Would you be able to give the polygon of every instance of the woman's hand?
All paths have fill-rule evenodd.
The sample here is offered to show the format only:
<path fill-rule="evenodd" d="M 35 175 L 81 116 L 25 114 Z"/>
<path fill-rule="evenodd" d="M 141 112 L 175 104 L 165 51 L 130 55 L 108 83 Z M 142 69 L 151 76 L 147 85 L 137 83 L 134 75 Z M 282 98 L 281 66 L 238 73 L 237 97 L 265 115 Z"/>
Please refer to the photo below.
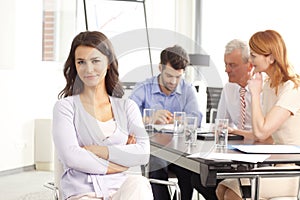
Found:
<path fill-rule="evenodd" d="M 130 134 L 129 133 L 128 138 L 126 145 L 131 144 L 136 144 L 136 139 L 134 134 Z"/>
<path fill-rule="evenodd" d="M 260 72 L 256 72 L 258 73 L 255 73 L 253 77 L 249 80 L 248 81 L 248 86 L 250 91 L 252 95 L 260 95 L 260 94 L 262 90 L 263 81 L 262 74 Z"/>
<path fill-rule="evenodd" d="M 90 145 L 86 146 L 81 147 L 85 149 L 86 149 L 86 150 L 91 152 L 100 158 L 107 160 L 108 160 L 109 154 L 107 146 L 93 145 Z M 136 144 L 136 140 L 135 135 L 131 134 L 129 134 L 128 139 L 126 144 Z"/>
<path fill-rule="evenodd" d="M 110 162 L 109 163 L 107 170 L 107 174 L 111 174 L 123 172 L 127 170 L 129 168 L 124 166 L 123 166 Z"/>

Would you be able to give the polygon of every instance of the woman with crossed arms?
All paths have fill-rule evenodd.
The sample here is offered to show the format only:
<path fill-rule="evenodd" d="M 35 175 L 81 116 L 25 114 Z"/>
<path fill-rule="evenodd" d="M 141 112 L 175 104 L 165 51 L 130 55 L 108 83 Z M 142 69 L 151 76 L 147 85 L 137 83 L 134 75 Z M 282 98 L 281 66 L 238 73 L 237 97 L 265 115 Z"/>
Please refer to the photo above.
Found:
<path fill-rule="evenodd" d="M 63 199 L 74 200 L 92 199 L 111 200 L 121 200 L 141 199 L 152 200 L 153 196 L 149 180 L 140 175 L 129 175 L 125 173 L 129 167 L 144 165 L 149 162 L 150 148 L 149 138 L 143 124 L 139 108 L 131 99 L 121 99 L 124 93 L 119 81 L 118 62 L 111 43 L 105 35 L 96 31 L 87 31 L 78 34 L 73 40 L 69 54 L 64 67 L 64 74 L 67 82 L 65 87 L 59 95 L 60 99 L 55 103 L 53 114 L 53 136 L 55 147 L 59 160 L 63 166 L 63 172 L 60 183 Z"/>

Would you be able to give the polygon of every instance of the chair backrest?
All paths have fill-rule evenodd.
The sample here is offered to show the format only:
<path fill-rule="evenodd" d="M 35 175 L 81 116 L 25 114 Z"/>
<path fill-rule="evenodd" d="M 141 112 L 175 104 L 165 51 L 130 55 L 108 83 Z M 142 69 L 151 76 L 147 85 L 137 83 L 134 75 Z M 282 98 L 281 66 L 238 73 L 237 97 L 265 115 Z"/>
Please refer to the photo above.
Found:
<path fill-rule="evenodd" d="M 205 123 L 206 123 L 207 119 L 206 120 L 207 102 L 207 87 L 205 82 L 203 81 L 195 81 L 192 83 L 195 88 L 196 88 L 197 94 L 198 102 L 202 102 L 200 104 L 200 110 L 203 115 L 202 118 L 202 122 Z"/>
<path fill-rule="evenodd" d="M 217 109 L 218 107 L 219 102 L 221 95 L 222 89 L 224 88 L 212 87 L 207 87 L 207 108 L 206 117 L 207 123 L 214 123 L 214 121 L 209 121 L 211 120 L 210 116 L 213 111 L 211 112 L 212 109 Z M 214 120 L 213 118 L 212 120 Z"/>

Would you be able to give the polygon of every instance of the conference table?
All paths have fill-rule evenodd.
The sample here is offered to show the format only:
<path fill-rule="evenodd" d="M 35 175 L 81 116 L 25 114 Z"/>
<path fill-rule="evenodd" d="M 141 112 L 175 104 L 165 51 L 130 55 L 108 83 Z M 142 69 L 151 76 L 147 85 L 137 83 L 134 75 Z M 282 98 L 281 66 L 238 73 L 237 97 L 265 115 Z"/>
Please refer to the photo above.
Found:
<path fill-rule="evenodd" d="M 204 186 L 215 186 L 217 183 L 217 179 L 234 178 L 249 178 L 251 181 L 251 199 L 255 200 L 259 200 L 259 180 L 263 177 L 267 178 L 270 177 L 279 177 L 300 176 L 300 169 L 282 168 L 265 168 L 267 167 L 257 168 L 257 166 L 263 164 L 267 165 L 293 163 L 300 164 L 300 154 L 296 153 L 278 153 L 270 154 L 268 158 L 261 162 L 256 163 L 226 159 L 208 159 L 206 155 L 213 152 L 214 153 L 231 154 L 229 155 L 238 154 L 235 156 L 245 156 L 245 153 L 228 148 L 222 149 L 214 147 L 214 141 L 201 140 L 197 140 L 195 145 L 186 144 L 183 136 L 178 136 L 168 133 L 149 133 L 151 148 L 151 155 L 155 156 L 190 170 L 196 173 L 200 174 L 201 182 Z M 254 141 L 243 139 L 245 140 L 229 140 L 228 145 L 243 144 L 254 144 Z M 196 157 L 187 157 L 196 154 L 200 155 Z"/>

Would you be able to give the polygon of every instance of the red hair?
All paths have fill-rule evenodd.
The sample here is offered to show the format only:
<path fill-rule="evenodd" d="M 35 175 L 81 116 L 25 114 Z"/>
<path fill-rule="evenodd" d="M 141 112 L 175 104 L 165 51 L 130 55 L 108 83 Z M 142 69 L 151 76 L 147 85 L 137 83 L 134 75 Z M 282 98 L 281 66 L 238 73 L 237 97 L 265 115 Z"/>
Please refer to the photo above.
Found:
<path fill-rule="evenodd" d="M 268 56 L 272 55 L 275 61 L 270 65 L 272 72 L 272 76 L 269 77 L 270 81 L 270 86 L 275 89 L 277 95 L 278 86 L 289 80 L 293 81 L 296 87 L 298 87 L 300 83 L 299 75 L 295 74 L 293 67 L 289 64 L 287 56 L 287 51 L 285 43 L 283 39 L 279 33 L 273 30 L 267 30 L 265 31 L 261 31 L 256 33 L 250 38 L 249 42 L 249 46 L 251 50 L 260 55 Z"/>

